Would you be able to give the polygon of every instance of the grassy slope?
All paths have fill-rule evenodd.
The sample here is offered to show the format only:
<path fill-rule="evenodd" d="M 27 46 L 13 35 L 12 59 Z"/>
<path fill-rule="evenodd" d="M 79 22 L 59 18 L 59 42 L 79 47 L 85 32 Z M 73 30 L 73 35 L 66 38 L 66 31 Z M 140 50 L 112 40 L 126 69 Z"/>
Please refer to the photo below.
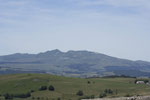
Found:
<path fill-rule="evenodd" d="M 83 90 L 85 96 L 86 95 L 94 95 L 98 97 L 100 93 L 104 91 L 104 89 L 108 89 L 109 88 L 113 90 L 118 90 L 118 95 L 111 95 L 114 96 L 125 96 L 126 94 L 137 95 L 137 94 L 144 95 L 150 95 L 150 86 L 146 85 L 138 85 L 134 84 L 134 80 L 136 79 L 128 78 L 102 78 L 88 79 L 72 78 L 56 76 L 44 74 L 18 74 L 14 75 L 4 75 L 0 76 L 0 94 L 9 93 L 17 94 L 18 93 L 25 93 L 30 91 L 32 90 L 36 91 L 31 95 L 37 98 L 38 97 L 45 98 L 43 99 L 43 100 L 47 97 L 51 100 L 54 98 L 55 100 L 59 97 L 64 98 L 64 100 L 70 100 L 68 99 L 74 100 L 76 100 L 80 97 L 75 95 L 78 90 Z M 46 91 L 38 91 L 38 90 L 41 85 L 48 85 L 46 86 L 52 85 L 54 86 L 56 90 L 54 92 Z M 87 80 L 91 82 L 91 84 L 87 84 Z M 33 100 L 30 98 L 26 99 L 23 100 Z M 21 99 L 17 99 L 15 100 L 19 100 Z"/>

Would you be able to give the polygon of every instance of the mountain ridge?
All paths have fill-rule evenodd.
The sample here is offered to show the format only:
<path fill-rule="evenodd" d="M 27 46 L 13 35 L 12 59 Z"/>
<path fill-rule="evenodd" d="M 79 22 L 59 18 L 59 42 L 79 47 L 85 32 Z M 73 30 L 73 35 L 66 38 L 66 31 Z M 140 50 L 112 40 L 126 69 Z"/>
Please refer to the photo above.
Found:
<path fill-rule="evenodd" d="M 42 71 L 42 72 L 55 74 L 69 76 L 85 76 L 83 77 L 90 76 L 99 76 L 116 75 L 120 75 L 123 73 L 123 75 L 138 76 L 138 77 L 143 76 L 145 76 L 150 77 L 150 62 L 139 60 L 136 61 L 125 59 L 114 57 L 99 53 L 85 50 L 76 51 L 72 50 L 66 51 L 68 52 L 63 52 L 57 49 L 53 50 L 44 52 L 41 52 L 37 54 L 19 53 L 12 54 L 10 55 L 0 56 L 0 67 L 1 65 L 0 74 L 5 68 L 6 74 L 8 69 L 20 71 Z M 126 73 L 131 71 L 134 71 L 136 72 L 136 74 L 133 72 L 134 73 L 134 75 Z M 123 72 L 122 73 L 118 73 L 121 72 Z M 141 73 L 140 75 L 138 74 Z"/>
<path fill-rule="evenodd" d="M 69 50 L 65 52 L 58 49 L 53 49 L 55 50 L 49 50 L 44 52 L 34 53 L 15 53 L 3 55 L 0 55 L 0 57 L 8 56 L 19 55 L 36 55 L 43 54 L 51 52 L 59 52 L 63 53 L 76 52 L 89 52 L 97 54 L 99 54 L 111 57 L 119 59 L 132 61 L 139 62 L 143 62 L 147 63 L 145 62 L 150 63 L 150 61 L 140 60 L 133 60 L 125 58 L 116 57 L 109 55 L 97 52 L 85 50 Z"/>

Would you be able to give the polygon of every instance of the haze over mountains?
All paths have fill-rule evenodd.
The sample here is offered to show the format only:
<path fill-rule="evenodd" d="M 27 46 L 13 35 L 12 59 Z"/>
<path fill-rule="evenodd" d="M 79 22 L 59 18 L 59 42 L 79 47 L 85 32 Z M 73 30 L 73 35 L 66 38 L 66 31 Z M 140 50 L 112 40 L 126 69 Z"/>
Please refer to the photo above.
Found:
<path fill-rule="evenodd" d="M 61 52 L 61 51 L 56 49 L 56 50 L 49 51 L 37 54 L 22 54 L 18 53 L 10 55 L 2 56 L 0 56 L 0 74 L 19 73 L 49 73 L 59 75 L 69 76 L 78 77 L 86 77 L 99 76 L 118 75 L 123 75 L 141 77 L 143 76 L 150 77 L 150 62 L 140 61 L 134 61 L 123 59 L 121 59 L 105 55 L 104 54 L 87 51 L 75 51 Z"/>

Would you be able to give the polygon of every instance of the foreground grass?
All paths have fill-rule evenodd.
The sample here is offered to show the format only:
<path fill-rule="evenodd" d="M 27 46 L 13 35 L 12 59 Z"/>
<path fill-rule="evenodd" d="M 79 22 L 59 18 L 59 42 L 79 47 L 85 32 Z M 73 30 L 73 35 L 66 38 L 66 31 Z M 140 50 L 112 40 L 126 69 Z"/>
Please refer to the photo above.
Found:
<path fill-rule="evenodd" d="M 26 93 L 31 91 L 32 90 L 35 92 L 31 93 L 31 97 L 25 99 L 20 99 L 22 100 L 38 100 L 36 99 L 43 100 L 56 100 L 59 98 L 61 98 L 61 100 L 78 100 L 80 97 L 76 95 L 77 91 L 82 90 L 84 94 L 82 97 L 84 96 L 88 96 L 95 95 L 95 97 L 99 97 L 99 94 L 103 92 L 106 89 L 110 89 L 114 91 L 118 90 L 117 91 L 117 94 L 115 93 L 111 95 L 106 96 L 109 97 L 113 97 L 124 96 L 128 94 L 133 95 L 150 95 L 150 86 L 148 85 L 143 85 L 145 84 L 138 85 L 134 84 L 134 78 L 96 78 L 88 79 L 74 78 L 57 76 L 45 74 L 16 74 L 12 75 L 1 75 L 0 78 L 0 94 L 2 95 L 6 93 L 15 94 Z M 55 91 L 51 91 L 47 90 L 43 91 L 39 91 L 40 86 L 50 86 L 48 85 L 52 85 L 55 87 Z M 3 95 L 2 97 L 1 95 L 0 100 L 4 100 Z M 21 100 L 19 99 L 21 98 L 16 98 L 12 100 Z M 89 84 L 88 85 L 88 80 L 91 83 Z"/>

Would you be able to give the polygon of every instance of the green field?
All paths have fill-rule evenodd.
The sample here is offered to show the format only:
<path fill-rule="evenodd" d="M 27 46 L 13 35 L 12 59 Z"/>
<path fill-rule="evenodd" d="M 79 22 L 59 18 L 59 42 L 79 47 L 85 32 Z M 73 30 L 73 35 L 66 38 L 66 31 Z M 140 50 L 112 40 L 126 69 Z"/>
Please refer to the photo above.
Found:
<path fill-rule="evenodd" d="M 18 94 L 30 92 L 31 90 L 35 91 L 31 93 L 31 97 L 23 99 L 21 98 L 15 98 L 12 100 L 56 100 L 59 98 L 61 98 L 61 100 L 77 100 L 82 97 L 94 95 L 95 97 L 99 97 L 100 93 L 101 93 L 106 89 L 110 89 L 114 91 L 115 92 L 112 94 L 106 96 L 109 97 L 113 97 L 124 96 L 128 94 L 133 95 L 150 95 L 150 85 L 140 84 L 141 85 L 134 84 L 135 79 L 133 78 L 93 78 L 87 79 L 77 78 L 73 78 L 67 77 L 57 76 L 46 74 L 16 74 L 12 75 L 1 75 L 0 78 L 0 91 L 1 97 L 0 95 L 0 100 L 5 100 L 3 96 L 3 95 L 7 93 L 12 94 Z M 51 86 L 49 85 L 53 85 L 55 89 L 54 91 L 45 90 L 43 91 L 39 91 L 39 88 L 42 86 Z M 77 96 L 76 93 L 80 90 L 82 90 L 84 94 L 83 96 Z M 116 92 L 117 90 L 117 93 L 114 93 Z M 87 82 L 89 81 L 90 83 Z"/>

